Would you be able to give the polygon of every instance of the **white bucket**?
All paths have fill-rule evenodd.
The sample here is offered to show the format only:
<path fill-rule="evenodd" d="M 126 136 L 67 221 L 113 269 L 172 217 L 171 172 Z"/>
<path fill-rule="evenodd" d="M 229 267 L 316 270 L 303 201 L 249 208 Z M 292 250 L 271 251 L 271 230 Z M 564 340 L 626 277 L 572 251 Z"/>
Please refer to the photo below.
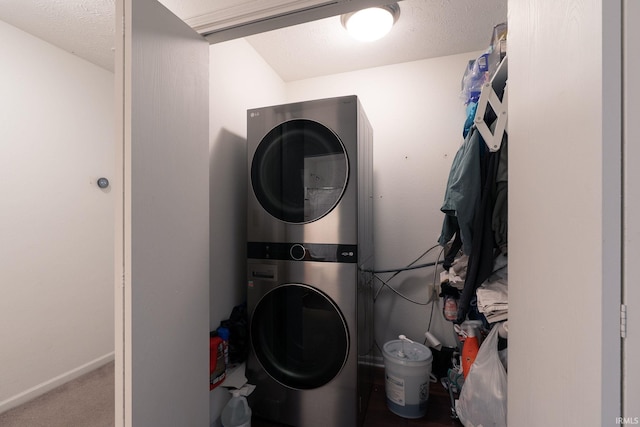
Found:
<path fill-rule="evenodd" d="M 387 405 L 392 412 L 405 418 L 420 418 L 426 414 L 429 391 L 430 377 L 433 357 L 430 349 L 422 344 L 400 340 L 394 340 L 386 343 L 383 347 L 383 353 L 385 369 L 385 390 Z"/>

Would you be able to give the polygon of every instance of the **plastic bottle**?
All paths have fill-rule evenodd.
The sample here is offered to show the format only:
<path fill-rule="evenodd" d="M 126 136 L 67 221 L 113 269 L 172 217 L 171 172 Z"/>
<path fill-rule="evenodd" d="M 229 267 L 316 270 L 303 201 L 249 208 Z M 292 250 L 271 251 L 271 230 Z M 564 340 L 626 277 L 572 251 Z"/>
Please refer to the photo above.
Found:
<path fill-rule="evenodd" d="M 445 295 L 443 301 L 444 299 L 443 310 L 443 314 L 446 320 L 450 321 L 454 321 L 457 319 L 458 309 L 458 300 L 451 296 Z"/>
<path fill-rule="evenodd" d="M 221 416 L 222 427 L 250 427 L 251 423 L 251 410 L 245 397 L 240 394 L 240 390 L 236 389 L 231 390 L 232 397 L 223 410 Z"/>
<path fill-rule="evenodd" d="M 224 361 L 224 341 L 218 336 L 210 336 L 210 390 L 212 390 L 223 382 L 226 377 L 226 365 Z"/>
<path fill-rule="evenodd" d="M 461 354 L 461 362 L 463 374 L 464 378 L 466 379 L 478 353 L 480 345 L 475 326 L 470 327 L 466 328 L 467 336 L 464 342 Z"/>
<path fill-rule="evenodd" d="M 229 342 L 230 332 L 228 328 L 224 327 L 220 327 L 217 329 L 218 335 L 223 341 L 224 355 L 225 366 L 228 368 L 229 366 Z"/>

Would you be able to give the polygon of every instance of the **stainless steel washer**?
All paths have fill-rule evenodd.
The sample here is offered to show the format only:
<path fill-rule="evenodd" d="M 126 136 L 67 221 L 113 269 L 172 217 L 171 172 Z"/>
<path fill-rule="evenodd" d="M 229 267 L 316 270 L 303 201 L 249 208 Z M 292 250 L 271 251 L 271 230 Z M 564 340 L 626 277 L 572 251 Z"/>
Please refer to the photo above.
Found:
<path fill-rule="evenodd" d="M 371 277 L 360 273 L 356 263 L 249 259 L 248 264 L 249 279 L 248 290 L 248 301 L 252 350 L 247 363 L 247 378 L 256 388 L 249 398 L 253 413 L 260 417 L 288 425 L 305 427 L 348 426 L 361 425 L 368 401 L 371 384 L 371 371 L 363 359 L 370 352 L 372 344 L 371 327 L 372 296 Z"/>

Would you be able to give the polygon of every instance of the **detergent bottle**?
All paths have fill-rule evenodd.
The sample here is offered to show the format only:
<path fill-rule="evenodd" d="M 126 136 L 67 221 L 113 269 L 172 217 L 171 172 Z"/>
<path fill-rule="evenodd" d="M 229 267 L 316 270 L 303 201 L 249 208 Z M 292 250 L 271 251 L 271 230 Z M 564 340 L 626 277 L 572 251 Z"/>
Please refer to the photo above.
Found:
<path fill-rule="evenodd" d="M 245 397 L 241 393 L 240 388 L 231 390 L 232 397 L 224 408 L 221 415 L 222 427 L 250 427 L 251 423 L 251 410 Z"/>
<path fill-rule="evenodd" d="M 213 334 L 210 338 L 210 390 L 212 390 L 223 382 L 226 377 L 226 366 L 224 356 L 224 344 L 223 339 Z"/>
<path fill-rule="evenodd" d="M 461 355 L 461 364 L 464 378 L 466 379 L 478 353 L 480 347 L 479 334 L 479 326 L 474 322 L 465 322 L 461 325 L 466 337 L 463 344 Z"/>

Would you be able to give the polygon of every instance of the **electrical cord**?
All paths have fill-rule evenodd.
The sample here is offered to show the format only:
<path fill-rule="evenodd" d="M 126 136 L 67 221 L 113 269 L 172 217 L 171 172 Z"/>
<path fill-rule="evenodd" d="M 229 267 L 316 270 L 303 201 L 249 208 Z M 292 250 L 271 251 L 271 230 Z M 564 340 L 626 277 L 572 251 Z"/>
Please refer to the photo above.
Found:
<path fill-rule="evenodd" d="M 373 277 L 379 280 L 382 284 L 373 297 L 374 304 L 382 290 L 386 287 L 390 289 L 394 293 L 400 297 L 414 304 L 425 306 L 430 304 L 433 302 L 430 296 L 429 301 L 423 302 L 417 301 L 410 298 L 400 292 L 389 284 L 388 282 L 404 271 L 405 271 L 432 266 L 436 266 L 441 263 L 440 258 L 444 251 L 444 246 L 440 251 L 435 262 L 418 265 L 414 265 L 416 263 L 434 249 L 440 246 L 439 245 L 435 245 L 428 249 L 411 263 L 407 266 L 402 268 L 389 270 L 373 271 Z M 388 279 L 386 281 L 379 277 L 376 273 L 383 273 L 385 272 L 393 272 L 395 273 Z M 437 278 L 437 267 L 434 271 L 434 291 Z"/>
<path fill-rule="evenodd" d="M 431 305 L 431 310 L 427 327 L 427 332 L 430 332 L 430 328 L 432 323 L 433 315 L 435 306 L 438 301 L 438 299 L 436 299 Z M 436 265 L 440 263 L 440 258 L 444 252 L 444 246 L 440 252 L 439 252 L 435 263 Z M 435 288 L 436 280 L 438 280 L 437 272 L 437 268 L 435 269 L 434 270 L 434 276 L 433 280 L 434 286 L 434 290 L 435 292 Z M 428 344 L 427 343 L 427 339 L 425 335 L 424 345 Z"/>
<path fill-rule="evenodd" d="M 409 299 L 390 286 L 387 282 L 391 280 L 403 271 L 407 271 L 409 269 L 416 263 L 434 249 L 440 245 L 435 245 L 428 249 L 412 262 L 403 268 L 389 270 L 395 273 L 386 281 L 382 280 L 379 276 L 376 275 L 376 271 L 373 271 L 374 277 L 381 281 L 383 285 L 380 287 L 374 296 L 374 302 L 375 302 L 380 293 L 384 288 L 385 286 L 390 288 L 397 294 L 403 298 L 411 302 L 415 302 L 413 300 Z M 419 304 L 422 305 L 427 305 L 425 304 Z"/>
<path fill-rule="evenodd" d="M 439 252 L 436 261 L 424 264 L 415 265 L 416 263 L 434 249 L 441 245 L 434 245 L 423 253 L 406 267 L 396 269 L 378 270 L 362 270 L 373 274 L 372 275 L 375 279 L 379 280 L 382 284 L 373 297 L 374 304 L 380 293 L 385 287 L 387 287 L 398 296 L 412 303 L 423 306 L 431 304 L 431 309 L 427 331 L 429 331 L 432 321 L 436 301 L 432 301 L 431 298 L 426 302 L 421 302 L 413 300 L 400 292 L 387 283 L 403 271 L 405 271 L 434 266 L 444 263 L 440 260 L 445 249 L 443 246 Z M 389 273 L 391 272 L 395 273 L 390 278 L 385 281 L 376 274 Z M 377 340 L 374 337 L 373 342 L 373 346 L 382 354 L 383 352 Z M 434 268 L 434 286 L 438 277 L 438 269 Z"/>
<path fill-rule="evenodd" d="M 441 264 L 445 261 L 439 261 L 437 262 L 431 262 L 417 265 L 409 266 L 397 269 L 379 270 L 364 270 L 375 274 L 378 273 L 383 273 L 400 272 L 417 269 L 424 268 L 436 265 L 437 264 Z"/>
<path fill-rule="evenodd" d="M 429 263 L 422 266 L 417 266 L 413 267 L 416 262 L 417 262 L 425 256 L 431 251 L 440 245 L 434 245 L 421 254 L 419 257 L 405 267 L 397 268 L 393 269 L 379 270 L 364 270 L 362 271 L 373 273 L 384 273 L 395 272 L 397 273 L 411 269 L 419 268 L 433 265 L 433 263 Z M 393 275 L 389 280 L 394 277 Z"/>
<path fill-rule="evenodd" d="M 431 299 L 425 302 L 422 302 L 414 300 L 408 297 L 397 290 L 379 277 L 374 275 L 382 284 L 380 288 L 380 290 L 386 287 L 398 296 L 408 301 L 417 305 L 420 305 L 425 306 L 431 303 Z M 375 296 L 374 301 L 374 303 L 377 298 L 379 293 Z"/>

